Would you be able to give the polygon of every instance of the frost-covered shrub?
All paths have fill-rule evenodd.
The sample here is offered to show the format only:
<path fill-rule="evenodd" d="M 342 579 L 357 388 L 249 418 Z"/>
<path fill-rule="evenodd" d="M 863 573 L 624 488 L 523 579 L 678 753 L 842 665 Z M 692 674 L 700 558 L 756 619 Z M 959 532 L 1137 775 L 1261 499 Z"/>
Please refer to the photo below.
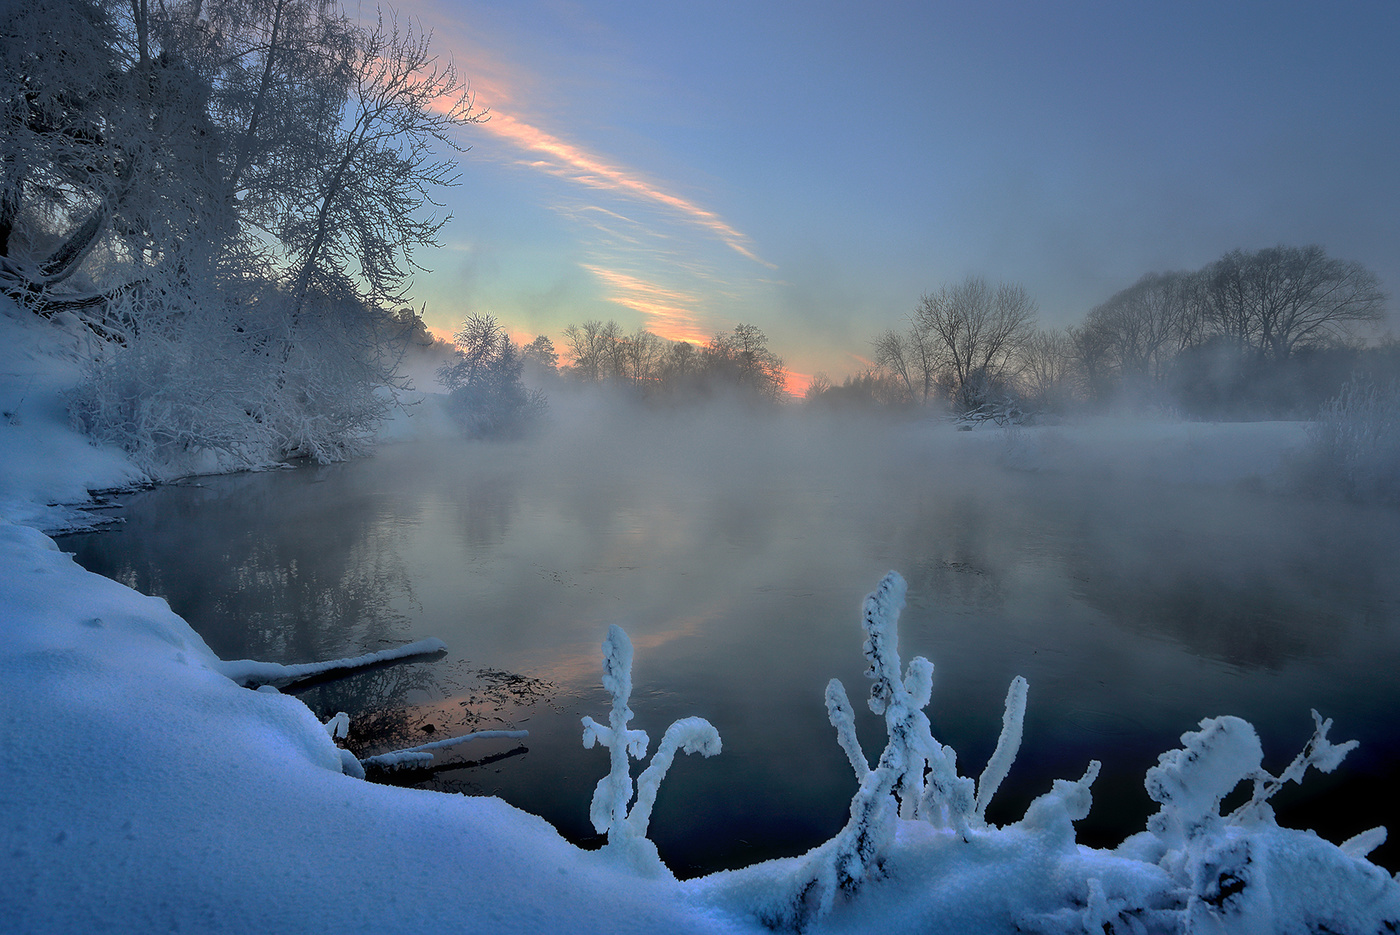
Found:
<path fill-rule="evenodd" d="M 864 602 L 862 624 L 867 636 L 863 649 L 872 683 L 868 705 L 873 713 L 884 716 L 888 741 L 873 771 L 858 743 L 852 709 L 842 682 L 833 678 L 826 687 L 827 713 L 859 782 L 846 826 L 832 839 L 803 857 L 804 865 L 791 891 L 779 895 L 759 913 L 767 925 L 800 929 L 830 911 L 838 894 L 853 896 L 867 880 L 880 874 L 894 839 L 897 819 L 918 820 L 949 830 L 966 840 L 974 828 L 984 828 L 986 807 L 1014 760 L 1021 741 L 1027 690 L 1026 680 L 1016 676 L 1008 691 L 1002 731 L 992 757 L 977 783 L 957 774 L 955 750 L 934 740 L 925 708 L 931 700 L 933 665 L 924 656 L 913 658 L 901 678 L 897 622 L 905 601 L 906 585 L 901 576 L 890 571 Z"/>
<path fill-rule="evenodd" d="M 613 698 L 607 726 L 584 716 L 583 746 L 590 748 L 596 743 L 610 749 L 610 771 L 596 786 L 589 814 L 596 831 L 609 835 L 605 850 L 617 855 L 636 872 L 653 877 L 666 872 L 654 845 L 645 837 L 658 788 L 678 751 L 711 756 L 721 752 L 721 739 L 716 729 L 703 718 L 693 717 L 677 720 L 669 726 L 648 768 L 637 778 L 635 803 L 628 757 L 644 758 L 650 740 L 646 732 L 626 727 L 634 714 L 628 706 L 632 686 L 631 673 L 633 650 L 626 632 L 612 624 L 603 643 L 604 664 L 603 685 Z"/>
<path fill-rule="evenodd" d="M 1382 387 L 1362 378 L 1355 378 L 1344 385 L 1340 394 L 1324 406 L 1309 430 L 1309 452 L 1315 477 L 1323 484 L 1338 487 L 1347 495 L 1366 500 L 1400 502 L 1400 382 Z"/>
<path fill-rule="evenodd" d="M 1030 804 L 1020 822 L 999 829 L 984 822 L 987 804 L 1014 761 L 1023 729 L 1027 685 L 1019 676 L 1010 685 L 998 745 L 976 785 L 956 772 L 953 750 L 937 743 L 921 710 L 929 703 L 933 666 L 918 656 L 900 673 L 896 623 L 906 595 L 904 581 L 892 571 L 865 600 L 863 616 L 873 711 L 884 716 L 888 741 L 874 769 L 859 746 L 850 701 L 838 679 L 826 686 L 827 712 L 859 782 L 847 823 L 834 838 L 797 859 L 774 861 L 730 876 L 732 891 L 769 928 L 802 931 L 816 924 L 842 900 L 861 900 L 857 913 L 890 913 L 891 927 L 901 931 L 1009 931 L 1078 935 L 1106 933 L 1349 933 L 1400 932 L 1400 884 L 1364 857 L 1385 840 L 1385 828 L 1372 828 L 1339 845 L 1277 825 L 1268 800 L 1287 782 L 1300 782 L 1310 766 L 1330 773 L 1356 744 L 1328 741 L 1330 723 L 1314 712 L 1315 732 L 1301 753 L 1277 776 L 1262 769 L 1263 750 L 1251 724 L 1231 716 L 1205 719 L 1146 774 L 1146 790 L 1161 808 L 1144 830 L 1109 852 L 1078 845 L 1074 824 L 1089 814 L 1099 763 L 1092 760 L 1080 780 L 1059 780 Z M 1249 800 L 1223 816 L 1220 804 L 1242 781 L 1253 784 Z M 850 918 L 830 920 L 843 930 Z"/>
<path fill-rule="evenodd" d="M 1384 827 L 1372 828 L 1337 847 L 1313 834 L 1278 827 L 1268 800 L 1287 782 L 1301 782 L 1309 766 L 1331 773 L 1357 742 L 1335 744 L 1326 738 L 1332 723 L 1313 711 L 1315 731 L 1300 754 L 1277 777 L 1262 769 L 1262 747 L 1252 725 L 1234 716 L 1202 719 L 1199 730 L 1182 735 L 1183 748 L 1164 753 L 1146 775 L 1146 791 L 1161 809 L 1148 820 L 1148 830 L 1125 841 L 1117 853 L 1156 864 L 1168 873 L 1177 911 L 1177 932 L 1375 932 L 1400 930 L 1400 894 L 1387 873 L 1363 858 L 1386 839 Z M 1227 815 L 1220 814 L 1221 801 L 1242 781 L 1253 784 L 1252 797 Z"/>
<path fill-rule="evenodd" d="M 98 441 L 120 447 L 142 468 L 155 477 L 263 466 L 291 457 L 309 457 L 324 463 L 364 453 L 390 401 L 383 391 L 392 369 L 374 314 L 364 309 L 310 303 L 293 323 L 277 293 L 233 295 L 190 287 L 159 289 L 153 287 L 124 294 L 109 308 L 105 321 L 120 340 L 97 346 L 84 378 L 68 399 L 74 424 Z"/>

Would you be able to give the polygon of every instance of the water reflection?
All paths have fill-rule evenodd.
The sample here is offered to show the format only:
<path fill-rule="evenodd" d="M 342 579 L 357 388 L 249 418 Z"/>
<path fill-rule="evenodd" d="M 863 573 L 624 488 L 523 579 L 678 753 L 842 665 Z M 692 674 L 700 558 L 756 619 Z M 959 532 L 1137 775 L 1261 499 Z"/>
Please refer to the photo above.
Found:
<path fill-rule="evenodd" d="M 1007 682 L 1021 674 L 1031 683 L 1024 749 L 988 816 L 1011 821 L 1056 778 L 1078 777 L 1091 757 L 1105 763 L 1080 840 L 1107 845 L 1140 828 L 1151 807 L 1141 786 L 1144 771 L 1203 717 L 1233 712 L 1257 723 L 1269 763 L 1290 759 L 1311 732 L 1310 706 L 1336 719 L 1336 736 L 1363 742 L 1340 773 L 1279 801 L 1281 819 L 1340 839 L 1380 823 L 1400 824 L 1400 811 L 1372 788 L 1400 778 L 1395 725 L 1400 526 L 1394 514 L 1292 500 L 1256 489 L 1177 487 L 1119 475 L 1003 472 L 994 446 L 933 436 L 925 428 L 698 419 L 682 433 L 662 423 L 562 426 L 554 437 L 508 445 L 398 445 L 365 462 L 152 491 L 129 498 L 124 529 L 64 541 L 86 566 L 171 601 L 221 655 L 288 662 L 359 653 L 385 644 L 438 635 L 453 651 L 442 666 L 376 673 L 358 685 L 326 685 L 305 696 L 319 712 L 349 711 L 362 727 L 365 753 L 489 725 L 529 728 L 526 756 L 506 745 L 467 751 L 417 784 L 498 795 L 549 820 L 572 840 L 589 841 L 588 803 L 607 758 L 581 747 L 579 717 L 606 714 L 598 647 L 609 623 L 623 624 L 636 646 L 634 724 L 658 737 L 675 717 L 703 715 L 721 731 L 725 753 L 711 760 L 678 759 L 660 792 L 651 827 L 662 854 L 682 875 L 803 851 L 842 825 L 854 782 L 827 720 L 821 694 L 829 677 L 841 677 L 854 699 L 865 691 L 858 603 L 887 569 L 899 569 L 911 583 L 900 648 L 935 661 L 934 734 L 957 749 L 962 771 L 975 776 L 995 745 Z M 548 685 L 494 712 L 469 703 L 482 667 Z M 882 728 L 857 700 L 859 731 L 869 751 L 883 745 Z"/>
<path fill-rule="evenodd" d="M 199 629 L 209 646 L 223 658 L 253 658 L 281 663 L 336 657 L 349 647 L 360 653 L 398 644 L 416 605 L 411 575 L 401 555 L 403 528 L 385 520 L 373 492 L 346 490 L 342 465 L 266 474 L 216 478 L 136 494 L 126 499 L 122 525 L 109 536 L 90 534 L 68 537 L 62 543 L 81 563 L 142 592 L 163 596 Z"/>

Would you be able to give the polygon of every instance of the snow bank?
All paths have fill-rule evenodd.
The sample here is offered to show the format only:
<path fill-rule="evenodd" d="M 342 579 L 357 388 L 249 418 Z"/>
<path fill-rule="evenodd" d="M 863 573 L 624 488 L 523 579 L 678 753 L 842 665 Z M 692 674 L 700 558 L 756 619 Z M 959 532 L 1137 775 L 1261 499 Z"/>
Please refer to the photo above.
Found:
<path fill-rule="evenodd" d="M 0 431 L 0 518 L 46 530 L 69 530 L 90 527 L 104 518 L 82 507 L 94 503 L 89 491 L 127 487 L 147 482 L 147 477 L 114 448 L 94 446 L 70 427 L 62 392 L 77 384 L 85 356 L 92 352 L 85 328 L 63 314 L 50 321 L 17 309 L 11 301 L 0 296 Z"/>

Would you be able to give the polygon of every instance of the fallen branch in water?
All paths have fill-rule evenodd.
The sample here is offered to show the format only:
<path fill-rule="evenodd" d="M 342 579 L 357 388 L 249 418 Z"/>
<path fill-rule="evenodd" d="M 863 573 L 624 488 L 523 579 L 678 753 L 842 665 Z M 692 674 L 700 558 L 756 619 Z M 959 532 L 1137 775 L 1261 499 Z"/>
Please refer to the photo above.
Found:
<path fill-rule="evenodd" d="M 387 650 L 321 662 L 288 665 L 250 660 L 221 660 L 217 668 L 227 678 L 245 687 L 254 688 L 265 685 L 281 688 L 313 680 L 322 681 L 352 672 L 446 652 L 446 644 L 438 638 L 429 638 Z"/>
<path fill-rule="evenodd" d="M 364 766 L 371 766 L 387 769 L 393 769 L 423 765 L 434 759 L 431 751 L 449 748 L 459 744 L 478 739 L 506 738 L 519 739 L 528 737 L 528 730 L 483 730 L 456 737 L 427 743 L 413 747 L 361 759 L 360 763 Z"/>

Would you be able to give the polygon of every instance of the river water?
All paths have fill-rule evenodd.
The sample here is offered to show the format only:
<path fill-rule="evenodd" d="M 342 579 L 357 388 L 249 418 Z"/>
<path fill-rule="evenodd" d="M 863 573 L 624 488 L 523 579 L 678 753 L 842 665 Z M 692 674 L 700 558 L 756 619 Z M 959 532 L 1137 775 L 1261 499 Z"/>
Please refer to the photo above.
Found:
<path fill-rule="evenodd" d="M 301 695 L 321 717 L 350 712 L 361 755 L 486 727 L 528 728 L 527 741 L 480 741 L 438 755 L 438 769 L 391 778 L 430 789 L 494 795 L 547 819 L 572 841 L 597 843 L 587 815 L 594 785 L 607 772 L 607 751 L 581 747 L 580 717 L 607 718 L 599 645 L 610 623 L 623 625 L 635 645 L 633 724 L 658 740 L 672 719 L 700 714 L 721 732 L 722 755 L 679 757 L 661 787 L 649 834 L 681 877 L 806 850 L 840 829 L 857 783 L 827 720 L 822 696 L 828 678 L 841 678 L 858 711 L 858 732 L 872 761 L 884 744 L 883 726 L 865 710 L 860 601 L 891 568 L 910 583 L 899 639 L 904 658 L 925 654 L 937 667 L 929 713 L 936 738 L 955 747 L 961 774 L 978 776 L 999 734 L 1006 686 L 1018 674 L 1030 682 L 1024 745 L 988 816 L 1011 822 L 1056 778 L 1078 778 L 1091 758 L 1104 763 L 1079 840 L 1105 847 L 1140 829 L 1154 807 L 1143 790 L 1143 772 L 1204 717 L 1236 713 L 1259 728 L 1268 769 L 1279 772 L 1312 734 L 1311 707 L 1336 720 L 1332 739 L 1363 742 L 1334 775 L 1310 777 L 1275 799 L 1281 822 L 1339 840 L 1379 823 L 1400 828 L 1391 790 L 1399 779 L 1400 515 L 1279 493 L 1262 484 L 1180 483 L 1084 452 L 1040 471 L 1023 438 L 853 419 L 825 421 L 690 412 L 576 420 L 533 442 L 404 442 L 349 464 L 188 481 L 124 497 L 119 527 L 59 540 L 85 567 L 167 600 L 222 657 L 295 662 L 358 654 L 433 635 L 448 642 L 448 656 L 317 687 Z M 1372 856 L 1389 866 L 1400 849 L 1388 844 Z M 1032 439 L 1048 451 L 1055 429 Z"/>

